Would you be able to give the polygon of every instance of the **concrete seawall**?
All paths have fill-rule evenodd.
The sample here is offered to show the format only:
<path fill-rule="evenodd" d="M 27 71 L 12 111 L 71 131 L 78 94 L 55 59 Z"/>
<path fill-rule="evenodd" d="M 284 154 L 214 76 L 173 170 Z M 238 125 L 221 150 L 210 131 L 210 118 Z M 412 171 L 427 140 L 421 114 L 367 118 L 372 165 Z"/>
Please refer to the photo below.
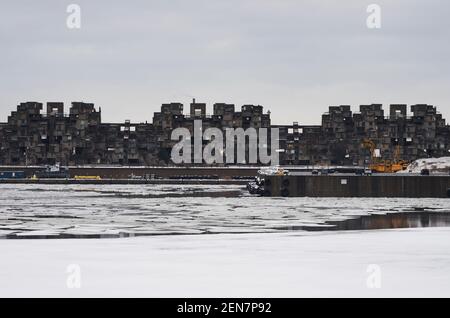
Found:
<path fill-rule="evenodd" d="M 117 167 L 103 166 L 81 167 L 69 166 L 69 174 L 71 178 L 73 178 L 78 175 L 100 176 L 103 179 L 129 179 L 131 175 L 145 176 L 146 175 L 152 175 L 159 178 L 169 178 L 179 176 L 205 176 L 209 177 L 214 176 L 221 179 L 225 178 L 240 177 L 255 177 L 259 168 L 255 167 L 135 167 L 119 166 Z M 16 166 L 0 166 L 0 171 L 23 171 L 27 177 L 30 177 L 38 171 L 43 171 L 46 167 L 38 166 L 34 167 Z"/>
<path fill-rule="evenodd" d="M 184 179 L 98 179 L 100 180 L 92 179 L 77 180 L 75 179 L 0 179 L 0 184 L 87 184 L 91 185 L 106 184 L 125 184 L 129 185 L 136 184 L 156 184 L 179 185 L 244 185 L 248 182 L 244 180 L 235 180 L 213 179 L 215 180 L 202 179 L 196 180 Z"/>
<path fill-rule="evenodd" d="M 407 175 L 375 175 L 371 176 L 339 175 L 319 176 L 307 175 L 297 176 L 273 176 L 265 177 L 265 195 L 270 196 L 299 197 L 409 197 L 415 197 L 413 198 L 428 197 L 445 198 L 450 196 L 450 176 L 429 176 Z"/>

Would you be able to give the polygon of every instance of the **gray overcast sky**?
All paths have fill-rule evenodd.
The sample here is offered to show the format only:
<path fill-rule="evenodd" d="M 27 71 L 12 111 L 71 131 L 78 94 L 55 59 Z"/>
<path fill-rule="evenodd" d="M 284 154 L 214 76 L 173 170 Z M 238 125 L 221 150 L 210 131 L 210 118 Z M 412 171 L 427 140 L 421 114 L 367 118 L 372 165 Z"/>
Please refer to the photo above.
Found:
<path fill-rule="evenodd" d="M 192 97 L 208 104 L 208 112 L 212 113 L 212 102 L 234 102 L 238 107 L 245 103 L 261 104 L 272 112 L 273 123 L 281 124 L 296 121 L 302 124 L 318 124 L 322 113 L 331 105 L 350 104 L 355 111 L 359 105 L 376 102 L 384 104 L 386 110 L 389 103 L 426 103 L 436 105 L 446 118 L 450 121 L 450 2 L 433 0 L 348 1 L 255 0 L 166 0 L 126 1 L 72 0 L 68 1 L 14 1 L 0 0 L 0 87 L 0 121 L 6 121 L 6 116 L 22 101 L 65 101 L 67 110 L 71 101 L 88 101 L 102 107 L 103 121 L 150 121 L 163 102 L 178 101 L 188 105 Z M 372 3 L 380 4 L 382 11 L 382 29 L 368 29 L 366 25 L 366 7 Z M 66 8 L 71 2 L 81 5 L 81 29 L 67 29 L 66 24 Z"/>

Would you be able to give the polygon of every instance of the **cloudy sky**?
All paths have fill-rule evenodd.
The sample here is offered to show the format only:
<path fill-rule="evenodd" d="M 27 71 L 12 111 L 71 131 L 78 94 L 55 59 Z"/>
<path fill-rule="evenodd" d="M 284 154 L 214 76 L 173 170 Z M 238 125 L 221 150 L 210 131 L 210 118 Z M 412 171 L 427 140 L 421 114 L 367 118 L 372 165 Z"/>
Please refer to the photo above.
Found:
<path fill-rule="evenodd" d="M 272 112 L 273 123 L 282 124 L 296 121 L 306 124 L 320 124 L 320 116 L 330 105 L 349 104 L 356 110 L 359 104 L 376 103 L 426 103 L 435 105 L 450 121 L 450 2 L 434 0 L 397 0 L 381 1 L 345 0 L 153 0 L 139 1 L 69 0 L 12 1 L 0 0 L 0 121 L 6 121 L 6 116 L 22 101 L 65 101 L 67 110 L 71 101 L 88 101 L 102 107 L 103 121 L 150 121 L 153 113 L 165 102 L 178 101 L 188 105 L 192 98 L 208 103 L 210 113 L 214 102 L 234 103 L 238 106 L 247 103 L 260 104 Z M 70 29 L 66 27 L 67 7 L 71 2 L 81 6 L 81 29 Z M 381 8 L 381 29 L 369 29 L 366 24 L 367 6 L 376 2 Z"/>

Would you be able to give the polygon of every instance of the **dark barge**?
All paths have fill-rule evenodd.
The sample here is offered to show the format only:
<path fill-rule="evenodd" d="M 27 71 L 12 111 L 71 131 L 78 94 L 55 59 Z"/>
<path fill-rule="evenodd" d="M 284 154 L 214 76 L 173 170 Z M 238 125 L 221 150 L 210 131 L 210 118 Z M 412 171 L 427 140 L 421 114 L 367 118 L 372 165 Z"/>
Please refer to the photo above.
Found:
<path fill-rule="evenodd" d="M 445 198 L 450 197 L 450 176 L 446 175 L 391 174 L 381 174 L 365 175 L 343 174 L 321 175 L 302 174 L 294 175 L 269 175 L 260 180 L 260 194 L 264 196 L 283 197 L 392 197 L 425 198 Z"/>

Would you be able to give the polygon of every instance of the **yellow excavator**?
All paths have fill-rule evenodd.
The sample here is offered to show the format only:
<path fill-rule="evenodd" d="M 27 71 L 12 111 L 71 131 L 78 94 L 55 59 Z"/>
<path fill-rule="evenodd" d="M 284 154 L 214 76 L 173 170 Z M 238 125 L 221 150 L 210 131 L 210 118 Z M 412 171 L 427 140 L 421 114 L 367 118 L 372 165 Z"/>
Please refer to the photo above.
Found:
<path fill-rule="evenodd" d="M 362 143 L 363 147 L 370 150 L 371 157 L 371 161 L 369 167 L 373 172 L 384 173 L 394 173 L 398 171 L 405 170 L 409 164 L 407 161 L 399 159 L 400 155 L 400 146 L 397 144 L 394 155 L 394 161 L 388 160 L 384 160 L 377 157 L 375 152 L 376 148 L 376 144 L 372 140 L 368 139 L 364 139 Z"/>

